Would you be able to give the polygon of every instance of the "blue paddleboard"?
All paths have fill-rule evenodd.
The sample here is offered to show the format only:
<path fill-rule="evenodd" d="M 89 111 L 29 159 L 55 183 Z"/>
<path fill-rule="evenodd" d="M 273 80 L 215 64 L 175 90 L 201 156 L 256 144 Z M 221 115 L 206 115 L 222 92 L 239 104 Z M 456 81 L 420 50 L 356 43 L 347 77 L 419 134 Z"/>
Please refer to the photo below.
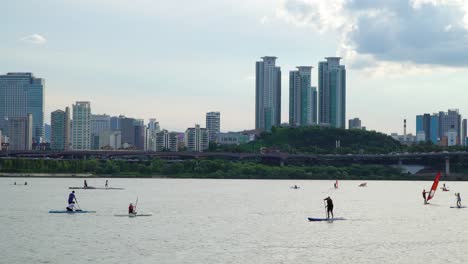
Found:
<path fill-rule="evenodd" d="M 342 220 L 346 220 L 346 219 L 342 217 L 332 218 L 310 218 L 309 216 L 308 220 L 311 221 L 329 221 Z"/>
<path fill-rule="evenodd" d="M 84 213 L 96 213 L 96 211 L 92 211 L 80 210 L 73 211 L 61 210 L 52 210 L 48 212 L 51 213 L 56 213 L 54 214 L 61 213 L 71 214 Z"/>

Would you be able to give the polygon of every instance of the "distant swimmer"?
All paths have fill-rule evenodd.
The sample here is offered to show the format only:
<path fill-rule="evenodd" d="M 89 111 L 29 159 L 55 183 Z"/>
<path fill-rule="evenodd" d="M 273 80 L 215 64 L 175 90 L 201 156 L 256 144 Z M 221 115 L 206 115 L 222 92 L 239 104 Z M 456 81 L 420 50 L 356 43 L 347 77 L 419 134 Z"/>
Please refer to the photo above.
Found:
<path fill-rule="evenodd" d="M 87 182 L 88 181 L 84 180 L 84 188 L 87 188 L 88 186 Z"/>
<path fill-rule="evenodd" d="M 136 212 L 135 213 L 135 208 L 133 204 L 134 203 L 130 203 L 128 209 L 129 214 L 135 214 Z"/>
<path fill-rule="evenodd" d="M 108 180 L 106 180 L 105 184 L 105 188 L 108 188 Z"/>
<path fill-rule="evenodd" d="M 460 193 L 455 193 L 455 194 L 457 201 L 457 207 L 459 207 L 460 209 L 461 205 L 461 200 Z"/>
<path fill-rule="evenodd" d="M 76 201 L 75 192 L 76 191 L 72 191 L 69 195 L 68 200 L 68 204 L 74 203 Z"/>
<path fill-rule="evenodd" d="M 424 190 L 426 189 L 423 189 L 422 195 L 424 199 L 424 204 L 427 204 L 427 199 L 426 194 L 429 193 Z"/>
<path fill-rule="evenodd" d="M 327 217 L 328 220 L 330 217 L 330 213 L 333 219 L 334 218 L 333 211 L 333 205 L 334 207 L 332 199 L 329 197 L 325 198 L 324 201 L 326 201 Z"/>

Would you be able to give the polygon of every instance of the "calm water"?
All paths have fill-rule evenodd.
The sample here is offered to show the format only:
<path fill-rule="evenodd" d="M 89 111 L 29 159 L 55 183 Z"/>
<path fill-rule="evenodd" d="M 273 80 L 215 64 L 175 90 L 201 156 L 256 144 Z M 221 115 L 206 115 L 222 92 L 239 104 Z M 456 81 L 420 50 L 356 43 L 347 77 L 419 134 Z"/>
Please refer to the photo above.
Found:
<path fill-rule="evenodd" d="M 0 263 L 257 263 L 468 263 L 468 209 L 449 209 L 455 202 L 454 191 L 460 192 L 463 199 L 468 199 L 468 182 L 448 182 L 451 192 L 437 192 L 432 204 L 424 206 L 421 197 L 422 188 L 430 188 L 431 182 L 368 182 L 368 188 L 359 188 L 357 181 L 340 181 L 340 189 L 334 191 L 332 181 L 209 180 L 143 179 L 110 179 L 111 187 L 125 187 L 125 190 L 77 190 L 77 198 L 82 209 L 97 210 L 96 214 L 67 215 L 47 214 L 49 210 L 65 208 L 69 186 L 82 186 L 82 179 L 27 179 L 29 186 L 12 186 L 13 181 L 22 182 L 21 178 L 0 178 L 0 196 L 2 203 L 0 207 Z M 307 217 L 323 217 L 325 213 L 322 199 L 329 195 L 335 200 L 335 216 L 347 217 L 348 221 L 324 222 L 308 222 Z M 135 201 L 139 197 L 138 211 L 154 213 L 152 217 L 127 218 L 112 216 L 119 213 L 125 213 L 129 202 Z M 105 179 L 88 179 L 88 185 L 103 186 Z M 294 184 L 301 186 L 299 190 L 289 189 Z"/>

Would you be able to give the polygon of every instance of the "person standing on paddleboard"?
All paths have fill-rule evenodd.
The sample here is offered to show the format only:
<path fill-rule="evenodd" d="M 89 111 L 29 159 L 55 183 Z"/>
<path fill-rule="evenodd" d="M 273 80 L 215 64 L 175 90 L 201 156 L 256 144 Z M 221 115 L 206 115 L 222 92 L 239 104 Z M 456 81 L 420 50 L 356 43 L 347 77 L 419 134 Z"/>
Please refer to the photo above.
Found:
<path fill-rule="evenodd" d="M 455 195 L 457 199 L 457 207 L 459 207 L 460 209 L 461 205 L 461 200 L 460 193 L 455 193 Z"/>
<path fill-rule="evenodd" d="M 87 188 L 88 186 L 87 182 L 88 181 L 84 180 L 84 188 Z"/>
<path fill-rule="evenodd" d="M 325 198 L 324 201 L 326 201 L 327 217 L 328 220 L 330 217 L 330 213 L 333 219 L 334 218 L 333 211 L 333 205 L 334 207 L 332 199 L 329 197 Z"/>

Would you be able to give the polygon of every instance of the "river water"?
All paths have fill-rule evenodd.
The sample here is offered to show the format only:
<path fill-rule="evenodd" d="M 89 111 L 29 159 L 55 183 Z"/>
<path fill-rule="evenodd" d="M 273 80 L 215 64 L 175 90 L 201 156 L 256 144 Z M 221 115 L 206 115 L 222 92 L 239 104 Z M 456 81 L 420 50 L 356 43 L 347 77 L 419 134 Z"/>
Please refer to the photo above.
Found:
<path fill-rule="evenodd" d="M 65 209 L 69 186 L 82 186 L 82 179 L 37 179 L 27 178 L 28 186 L 14 186 L 13 182 L 25 182 L 19 178 L 0 178 L 0 241 L 1 263 L 232 263 L 468 263 L 468 209 L 450 209 L 455 202 L 454 191 L 461 193 L 462 198 L 468 198 L 468 182 L 447 182 L 450 192 L 437 191 L 430 205 L 423 205 L 421 190 L 430 188 L 431 182 L 402 182 L 368 181 L 368 187 L 358 188 L 358 181 L 341 181 L 336 191 L 332 181 L 254 180 L 150 179 L 110 179 L 110 187 L 124 187 L 126 190 L 76 190 L 81 209 L 98 211 L 94 214 L 49 214 L 47 211 Z M 309 222 L 306 217 L 321 217 L 325 215 L 323 199 L 331 195 L 335 204 L 335 216 L 346 217 L 347 221 L 323 222 Z M 114 214 L 125 213 L 130 202 L 135 201 L 138 196 L 138 212 L 154 213 L 152 217 L 115 217 Z M 87 179 L 90 186 L 103 186 L 106 179 Z M 301 189 L 290 189 L 293 184 L 299 185 Z"/>

